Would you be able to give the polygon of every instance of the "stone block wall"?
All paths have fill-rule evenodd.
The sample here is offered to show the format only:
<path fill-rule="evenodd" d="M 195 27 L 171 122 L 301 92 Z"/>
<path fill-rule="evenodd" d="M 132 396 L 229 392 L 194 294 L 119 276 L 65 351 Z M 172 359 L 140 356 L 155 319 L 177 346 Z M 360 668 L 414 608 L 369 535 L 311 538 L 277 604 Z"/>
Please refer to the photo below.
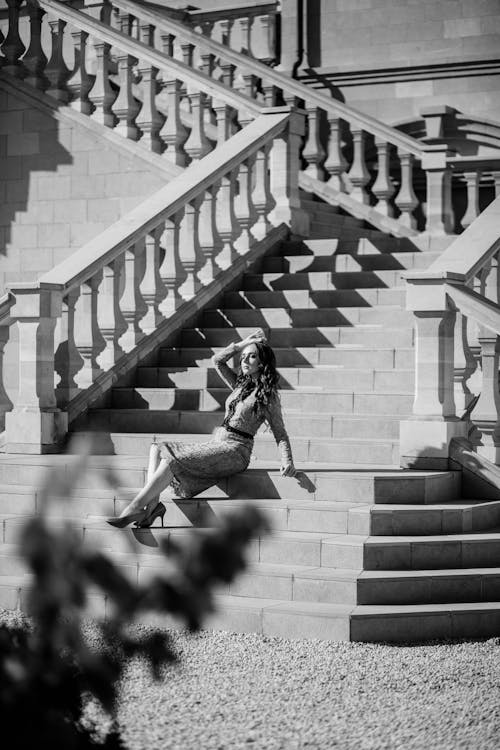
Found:
<path fill-rule="evenodd" d="M 0 88 L 0 294 L 9 280 L 33 280 L 69 255 L 73 251 L 117 220 L 127 211 L 164 185 L 165 179 L 145 162 L 125 149 L 121 149 L 88 128 L 68 118 L 54 117 L 49 108 L 37 109 L 21 96 L 17 97 Z"/>
<path fill-rule="evenodd" d="M 303 59 L 302 76 L 308 67 L 316 70 L 318 82 L 353 106 L 394 126 L 418 115 L 421 108 L 441 104 L 452 106 L 460 111 L 500 122 L 500 2 L 496 0 L 304 0 L 303 39 L 308 55 Z M 298 0 L 283 0 L 283 14 L 294 8 Z"/>

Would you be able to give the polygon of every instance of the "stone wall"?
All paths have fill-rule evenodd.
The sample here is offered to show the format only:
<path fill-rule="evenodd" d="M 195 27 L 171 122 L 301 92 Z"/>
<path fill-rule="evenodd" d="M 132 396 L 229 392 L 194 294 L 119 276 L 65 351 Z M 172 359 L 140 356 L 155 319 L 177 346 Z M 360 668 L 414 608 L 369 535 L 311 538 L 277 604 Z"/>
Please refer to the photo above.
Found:
<path fill-rule="evenodd" d="M 390 124 L 397 124 L 418 115 L 421 108 L 438 104 L 447 104 L 461 111 L 500 121 L 500 0 L 304 0 L 305 9 L 303 29 L 304 45 L 310 53 L 303 61 L 302 68 L 313 67 L 317 74 L 317 79 L 350 104 Z M 298 0 L 283 0 L 283 13 L 293 12 Z"/>
<path fill-rule="evenodd" d="M 165 178 L 140 158 L 104 139 L 90 129 L 63 116 L 56 118 L 49 108 L 36 108 L 26 101 L 3 90 L 0 83 L 0 245 L 0 292 L 6 282 L 13 280 L 31 280 L 51 268 L 88 240 L 94 237 L 132 208 L 165 184 Z"/>

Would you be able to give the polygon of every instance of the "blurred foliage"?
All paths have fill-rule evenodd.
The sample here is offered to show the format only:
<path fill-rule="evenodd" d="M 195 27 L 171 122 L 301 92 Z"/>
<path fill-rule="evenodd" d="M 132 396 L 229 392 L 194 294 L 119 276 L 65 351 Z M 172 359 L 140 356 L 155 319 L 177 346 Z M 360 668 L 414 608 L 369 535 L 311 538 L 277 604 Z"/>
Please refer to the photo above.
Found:
<path fill-rule="evenodd" d="M 199 629 L 205 616 L 214 611 L 214 587 L 219 583 L 230 583 L 245 566 L 244 551 L 252 536 L 269 531 L 266 519 L 257 509 L 248 505 L 224 517 L 219 526 L 205 531 L 192 531 L 182 544 L 168 539 L 168 533 L 159 539 L 160 554 L 165 556 L 165 572 L 144 584 L 135 583 L 104 553 L 84 543 L 82 531 L 62 516 L 62 505 L 68 506 L 81 478 L 89 475 L 90 444 L 79 445 L 78 457 L 71 472 L 51 470 L 38 496 L 39 514 L 26 521 L 21 536 L 21 550 L 33 575 L 26 608 L 32 620 L 23 627 L 0 627 L 0 716 L 2 736 L 9 750 L 32 750 L 37 746 L 68 750 L 100 746 L 109 750 L 123 747 L 117 730 L 97 739 L 82 719 L 85 704 L 92 695 L 112 717 L 116 709 L 118 684 L 128 658 L 138 655 L 146 657 L 154 675 L 160 677 L 163 666 L 176 660 L 167 629 L 148 630 L 148 635 L 135 636 L 130 625 L 141 620 L 141 615 L 152 612 L 174 616 L 191 631 Z M 97 620 L 98 642 L 89 643 L 84 634 L 90 596 L 96 591 L 106 598 L 106 620 Z M 109 472 L 108 483 L 113 489 L 118 486 L 117 477 Z M 110 534 L 145 533 L 109 529 Z"/>

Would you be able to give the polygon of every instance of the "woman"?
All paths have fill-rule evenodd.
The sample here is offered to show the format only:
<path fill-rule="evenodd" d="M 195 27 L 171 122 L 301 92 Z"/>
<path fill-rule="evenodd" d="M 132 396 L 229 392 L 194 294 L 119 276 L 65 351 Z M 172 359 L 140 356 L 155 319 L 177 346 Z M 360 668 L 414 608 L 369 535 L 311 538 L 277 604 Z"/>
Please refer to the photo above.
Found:
<path fill-rule="evenodd" d="M 284 426 L 278 392 L 278 375 L 273 351 L 266 341 L 263 331 L 259 329 L 239 343 L 234 343 L 213 357 L 212 361 L 219 374 L 232 390 L 226 402 L 225 417 L 222 426 L 209 442 L 184 444 L 172 442 L 151 445 L 148 475 L 148 480 L 145 485 L 120 516 L 106 519 L 111 525 L 121 528 L 133 522 L 140 527 L 149 527 L 158 516 L 163 524 L 165 506 L 158 501 L 159 495 L 170 484 L 179 498 L 190 498 L 215 484 L 221 479 L 244 471 L 248 466 L 252 452 L 254 435 L 264 421 L 268 421 L 281 453 L 281 475 L 294 477 L 295 471 L 289 439 Z M 237 353 L 241 353 L 239 374 L 234 372 L 226 362 Z"/>

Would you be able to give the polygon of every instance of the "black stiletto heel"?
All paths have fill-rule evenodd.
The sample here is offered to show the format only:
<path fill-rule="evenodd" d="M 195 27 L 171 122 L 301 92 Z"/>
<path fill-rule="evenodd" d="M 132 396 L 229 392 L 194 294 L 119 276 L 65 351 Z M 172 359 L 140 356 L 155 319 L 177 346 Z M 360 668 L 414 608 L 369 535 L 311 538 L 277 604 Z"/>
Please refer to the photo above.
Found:
<path fill-rule="evenodd" d="M 145 512 L 142 508 L 141 510 L 128 514 L 124 516 L 110 517 L 106 519 L 109 524 L 117 528 L 123 528 L 128 525 L 134 522 L 138 525 L 144 521 L 147 517 Z"/>
<path fill-rule="evenodd" d="M 135 525 L 138 528 L 148 528 L 152 526 L 155 520 L 159 517 L 161 521 L 162 528 L 164 528 L 164 518 L 166 511 L 166 507 L 162 502 L 158 502 L 149 515 L 145 517 L 142 521 L 137 521 Z"/>

